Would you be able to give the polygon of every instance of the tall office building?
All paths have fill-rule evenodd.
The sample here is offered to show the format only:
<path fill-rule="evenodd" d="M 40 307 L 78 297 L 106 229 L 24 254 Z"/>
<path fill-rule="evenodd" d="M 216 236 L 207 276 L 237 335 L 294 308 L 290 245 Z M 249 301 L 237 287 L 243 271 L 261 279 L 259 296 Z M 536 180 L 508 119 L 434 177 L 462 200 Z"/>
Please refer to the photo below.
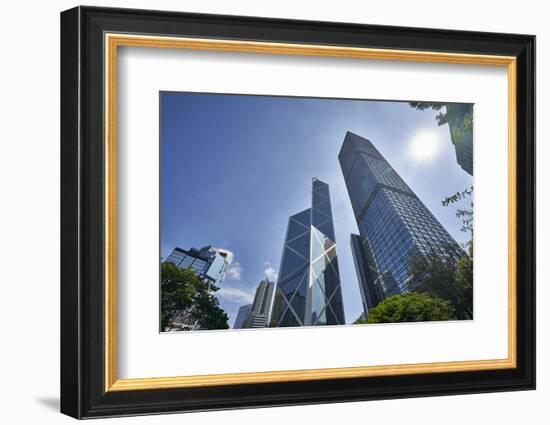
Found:
<path fill-rule="evenodd" d="M 230 251 L 210 246 L 206 246 L 199 249 L 193 248 L 186 250 L 176 247 L 164 262 L 170 262 L 180 268 L 187 269 L 192 269 L 196 274 L 207 282 L 219 285 L 223 279 L 225 271 L 232 261 L 233 255 Z"/>
<path fill-rule="evenodd" d="M 248 323 L 250 313 L 252 309 L 252 304 L 248 304 L 240 307 L 236 318 L 233 327 L 233 329 L 239 329 L 246 328 Z"/>
<path fill-rule="evenodd" d="M 451 139 L 454 146 L 457 162 L 463 170 L 473 176 L 473 130 L 472 126 L 473 114 L 473 105 L 469 104 L 452 104 L 453 112 L 451 119 L 448 122 Z M 447 110 L 450 108 L 447 105 Z"/>
<path fill-rule="evenodd" d="M 176 247 L 166 259 L 165 263 L 169 262 L 180 268 L 193 270 L 202 280 L 208 284 L 209 290 L 212 286 L 219 286 L 224 278 L 225 271 L 232 261 L 233 255 L 230 251 L 213 247 L 209 245 L 199 249 L 193 248 L 186 250 Z M 190 311 L 185 311 L 181 310 L 177 315 L 173 321 L 170 329 L 160 329 L 163 331 L 194 330 L 201 329 L 196 320 L 191 318 Z"/>
<path fill-rule="evenodd" d="M 369 140 L 348 132 L 345 137 L 339 156 L 339 160 L 359 230 L 361 240 L 353 236 L 351 243 L 364 305 L 367 309 L 389 296 L 414 290 L 420 282 L 414 282 L 410 265 L 411 260 L 427 253 L 434 251 L 442 255 L 448 255 L 447 247 L 458 247 L 456 242 Z"/>
<path fill-rule="evenodd" d="M 374 265 L 374 258 L 363 238 L 359 235 L 355 234 L 351 234 L 350 242 L 352 254 L 359 285 L 363 308 L 366 316 L 370 310 L 383 300 L 385 296 L 380 286 L 375 283 L 378 276 L 378 272 Z"/>
<path fill-rule="evenodd" d="M 235 322 L 234 328 L 263 328 L 268 325 L 271 311 L 275 287 L 275 283 L 267 280 L 262 280 L 256 289 L 255 296 L 252 304 L 247 305 L 240 307 L 237 318 Z"/>
<path fill-rule="evenodd" d="M 312 202 L 311 207 L 289 218 L 271 317 L 270 326 L 278 327 L 299 326 L 332 325 L 344 324 L 345 322 L 337 257 L 329 188 L 327 184 L 314 178 L 312 186 Z"/>
<path fill-rule="evenodd" d="M 266 327 L 269 321 L 275 288 L 275 284 L 267 279 L 262 281 L 261 281 L 256 290 L 248 322 L 248 327 L 253 328 L 259 328 Z"/>

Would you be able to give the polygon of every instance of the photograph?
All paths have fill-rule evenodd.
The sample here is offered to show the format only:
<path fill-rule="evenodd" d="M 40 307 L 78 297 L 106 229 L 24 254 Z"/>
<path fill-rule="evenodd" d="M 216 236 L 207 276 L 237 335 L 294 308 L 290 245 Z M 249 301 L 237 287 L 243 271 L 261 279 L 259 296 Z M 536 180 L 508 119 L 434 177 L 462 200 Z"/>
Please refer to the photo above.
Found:
<path fill-rule="evenodd" d="M 473 14 L 464 6 L 450 14 L 432 7 L 417 16 L 405 7 L 389 9 L 385 17 L 337 6 L 335 13 L 313 15 L 312 8 L 296 3 L 278 15 L 243 9 L 153 10 L 117 7 L 76 6 L 62 11 L 51 32 L 55 52 L 34 48 L 39 57 L 59 57 L 56 84 L 42 84 L 47 90 L 60 88 L 60 119 L 43 119 L 60 135 L 60 149 L 48 149 L 58 160 L 25 152 L 25 158 L 52 169 L 61 189 L 51 197 L 60 211 L 60 234 L 39 240 L 59 240 L 61 262 L 45 261 L 59 270 L 60 289 L 46 305 L 60 311 L 46 339 L 59 342 L 50 359 L 38 383 L 54 382 L 61 413 L 79 419 L 199 412 L 219 422 L 221 411 L 243 409 L 236 422 L 267 408 L 320 409 L 322 404 L 337 403 L 345 409 L 369 401 L 369 417 L 387 420 L 389 404 L 406 398 L 423 418 L 421 398 L 474 402 L 474 408 L 439 406 L 442 419 L 447 412 L 470 412 L 490 401 L 503 418 L 515 419 L 511 391 L 532 390 L 528 411 L 539 412 L 533 404 L 542 400 L 537 383 L 537 305 L 536 176 L 536 34 L 545 25 L 526 26 L 516 10 L 498 10 L 505 24 L 488 18 L 494 10 Z M 414 416 L 406 409 L 389 409 L 408 422 Z M 17 257 L 29 247 L 19 230 Z M 23 190 L 19 197 L 32 199 L 47 192 Z M 31 187 L 42 180 L 26 172 Z M 15 410 L 28 412 L 24 398 Z M 37 209 L 16 207 L 18 215 Z M 165 421 L 179 421 L 178 415 L 165 415 Z M 20 72 L 27 85 L 35 80 Z M 36 97 L 50 103 L 52 94 Z M 343 418 L 339 411 L 327 423 Z M 442 16 L 428 20 L 434 10 Z"/>
<path fill-rule="evenodd" d="M 351 99 L 161 91 L 160 95 L 160 283 L 159 288 L 160 332 L 356 325 L 408 322 L 474 320 L 473 244 L 474 226 L 473 144 L 473 104 L 416 100 Z"/>

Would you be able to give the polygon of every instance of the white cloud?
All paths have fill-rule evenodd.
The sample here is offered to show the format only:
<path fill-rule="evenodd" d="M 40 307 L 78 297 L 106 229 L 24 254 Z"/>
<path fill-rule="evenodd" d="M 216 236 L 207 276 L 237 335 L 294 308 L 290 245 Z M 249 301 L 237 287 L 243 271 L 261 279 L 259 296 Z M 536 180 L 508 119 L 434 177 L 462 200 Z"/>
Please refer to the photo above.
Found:
<path fill-rule="evenodd" d="M 219 297 L 234 302 L 242 304 L 249 304 L 253 302 L 254 296 L 254 292 L 243 288 L 232 287 L 228 286 L 222 286 L 215 294 Z"/>
<path fill-rule="evenodd" d="M 226 275 L 227 279 L 232 280 L 237 280 L 237 281 L 241 280 L 242 276 L 242 272 L 243 270 L 241 266 L 238 262 L 234 262 L 228 267 L 226 271 Z"/>
<path fill-rule="evenodd" d="M 278 277 L 278 275 L 277 271 L 273 268 L 269 262 L 264 262 L 264 264 L 266 267 L 264 270 L 265 275 L 268 280 L 272 281 L 276 281 Z"/>

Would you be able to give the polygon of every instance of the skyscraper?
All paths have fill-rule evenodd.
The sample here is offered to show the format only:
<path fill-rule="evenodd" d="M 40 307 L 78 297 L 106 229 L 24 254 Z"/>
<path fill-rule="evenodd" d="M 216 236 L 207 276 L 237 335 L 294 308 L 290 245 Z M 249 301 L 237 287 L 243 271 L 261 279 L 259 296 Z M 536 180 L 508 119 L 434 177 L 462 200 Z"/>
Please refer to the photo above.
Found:
<path fill-rule="evenodd" d="M 314 178 L 312 186 L 312 207 L 293 215 L 289 218 L 270 324 L 276 327 L 329 325 L 345 324 L 337 256 L 329 189 L 327 184 Z"/>
<path fill-rule="evenodd" d="M 377 285 L 378 272 L 374 266 L 374 258 L 363 238 L 359 235 L 355 234 L 351 234 L 350 243 L 356 272 L 358 280 L 362 303 L 365 315 L 381 301 L 385 296 L 380 285 Z"/>
<path fill-rule="evenodd" d="M 219 285 L 223 279 L 225 271 L 232 261 L 233 255 L 230 251 L 213 247 L 209 245 L 199 249 L 193 248 L 186 250 L 176 247 L 164 262 L 170 262 L 180 268 L 191 269 L 200 277 L 209 283 Z"/>
<path fill-rule="evenodd" d="M 233 329 L 239 329 L 246 328 L 249 318 L 250 313 L 252 309 L 252 304 L 248 304 L 240 307 L 236 318 L 233 327 Z"/>
<path fill-rule="evenodd" d="M 270 316 L 275 287 L 275 283 L 267 279 L 261 281 L 256 289 L 255 296 L 252 304 L 247 305 L 240 307 L 237 318 L 235 322 L 234 328 L 263 328 L 268 325 Z"/>
<path fill-rule="evenodd" d="M 230 251 L 214 247 L 209 245 L 199 249 L 193 248 L 186 250 L 176 247 L 164 261 L 166 263 L 171 263 L 180 268 L 193 270 L 198 277 L 208 284 L 209 290 L 213 290 L 212 285 L 219 286 L 223 279 L 225 271 L 232 261 L 233 255 Z M 161 331 L 188 330 L 192 330 L 201 329 L 196 319 L 193 319 L 190 310 L 180 310 L 172 322 L 170 329 L 161 329 Z"/>
<path fill-rule="evenodd" d="M 253 328 L 259 328 L 266 327 L 268 323 L 271 311 L 274 291 L 275 287 L 275 283 L 267 279 L 262 281 L 261 281 L 257 288 L 248 321 L 248 327 Z"/>
<path fill-rule="evenodd" d="M 452 104 L 453 115 L 448 121 L 451 140 L 454 146 L 457 162 L 465 172 L 473 176 L 473 130 L 472 126 L 473 114 L 473 105 L 469 104 Z M 447 112 L 450 107 L 447 105 Z"/>
<path fill-rule="evenodd" d="M 338 157 L 344 177 L 361 238 L 360 244 L 356 236 L 352 236 L 351 242 L 360 286 L 366 285 L 366 291 L 362 287 L 363 304 L 370 308 L 373 301 L 378 302 L 389 296 L 414 290 L 420 282 L 414 282 L 410 265 L 411 260 L 433 251 L 442 255 L 448 255 L 447 247 L 457 247 L 457 243 L 369 140 L 348 132 L 345 137 L 341 150 Z"/>

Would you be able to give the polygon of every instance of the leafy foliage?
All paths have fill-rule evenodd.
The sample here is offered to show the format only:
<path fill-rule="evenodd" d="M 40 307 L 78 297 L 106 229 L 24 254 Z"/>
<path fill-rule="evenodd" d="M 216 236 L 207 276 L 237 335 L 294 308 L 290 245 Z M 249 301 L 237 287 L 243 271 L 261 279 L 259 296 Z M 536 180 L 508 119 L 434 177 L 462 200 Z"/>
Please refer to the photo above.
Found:
<path fill-rule="evenodd" d="M 471 104 L 448 103 L 410 102 L 410 106 L 418 110 L 422 110 L 431 109 L 439 112 L 436 118 L 437 124 L 440 126 L 449 123 L 451 130 L 451 139 L 455 144 L 468 134 L 471 134 L 473 127 L 473 109 Z"/>
<path fill-rule="evenodd" d="M 461 231 L 473 233 L 473 201 L 470 201 L 468 208 L 458 208 L 456 212 L 456 217 L 461 220 L 463 225 Z M 443 206 L 448 206 L 452 204 L 455 204 L 469 197 L 473 194 L 473 186 L 469 187 L 461 192 L 457 192 L 453 195 L 446 198 L 442 201 Z"/>
<path fill-rule="evenodd" d="M 220 308 L 218 299 L 210 292 L 200 292 L 194 301 L 197 307 L 195 311 L 196 312 L 195 317 L 198 323 L 199 329 L 228 329 L 229 327 L 228 322 L 229 318 L 223 309 Z"/>
<path fill-rule="evenodd" d="M 468 312 L 473 314 L 473 229 L 473 201 L 470 200 L 468 208 L 457 208 L 456 213 L 456 217 L 462 221 L 462 232 L 470 232 L 470 241 L 466 243 L 466 254 L 459 259 L 456 265 L 456 270 L 455 279 L 456 285 L 462 293 L 464 304 Z M 473 192 L 473 185 L 471 187 L 443 200 L 443 205 L 447 206 L 455 204 L 472 196 Z"/>
<path fill-rule="evenodd" d="M 411 266 L 414 280 L 420 283 L 416 290 L 420 292 L 426 292 L 449 301 L 458 319 L 471 319 L 473 315 L 473 259 L 470 252 L 466 253 L 456 246 L 445 246 L 442 251 L 434 249 L 424 256 L 420 256 L 411 262 Z"/>
<path fill-rule="evenodd" d="M 392 296 L 386 299 L 369 312 L 367 320 L 360 319 L 355 323 L 385 323 L 408 322 L 431 321 L 443 321 L 455 319 L 453 309 L 450 302 L 426 293 L 409 293 Z"/>
<path fill-rule="evenodd" d="M 189 328 L 212 329 L 225 329 L 229 328 L 227 315 L 219 306 L 219 302 L 213 294 L 218 288 L 205 282 L 190 269 L 180 269 L 170 262 L 166 262 L 161 264 L 161 330 L 172 327 L 177 319 Z"/>
<path fill-rule="evenodd" d="M 464 308 L 470 317 L 473 317 L 473 242 L 469 240 L 467 248 L 467 253 L 458 260 L 456 268 L 455 280 L 457 288 L 461 291 Z"/>
<path fill-rule="evenodd" d="M 428 254 L 418 256 L 411 261 L 411 265 L 414 281 L 420 282 L 414 290 L 418 293 L 424 293 L 449 303 L 452 308 L 453 314 L 457 319 L 469 319 L 473 317 L 473 247 L 472 238 L 465 246 L 465 251 L 454 245 L 443 247 L 433 247 Z M 410 106 L 418 110 L 424 110 L 431 109 L 438 112 L 436 119 L 438 126 L 449 124 L 452 142 L 455 144 L 471 133 L 473 129 L 473 110 L 472 105 L 467 104 L 416 102 L 411 102 Z M 468 232 L 473 236 L 473 201 L 470 201 L 466 208 L 457 208 L 456 217 L 462 221 L 462 231 Z M 443 206 L 450 206 L 468 198 L 473 195 L 473 186 L 445 198 L 442 202 Z M 387 301 L 395 297 L 391 297 L 383 302 L 369 313 L 368 321 L 379 320 L 371 315 Z M 365 319 L 360 318 L 355 322 L 364 323 Z"/>
<path fill-rule="evenodd" d="M 473 243 L 471 238 L 465 245 L 465 251 L 452 246 L 445 247 L 443 253 L 432 250 L 427 256 L 418 258 L 412 262 L 413 276 L 415 280 L 422 282 L 418 290 L 434 294 L 451 302 L 456 313 L 458 319 L 469 319 L 473 317 Z M 462 221 L 462 231 L 469 232 L 473 237 L 473 202 L 470 200 L 468 208 L 457 208 L 456 217 Z M 473 186 L 446 198 L 442 202 L 443 206 L 449 206 L 471 197 L 473 193 Z"/>
<path fill-rule="evenodd" d="M 174 264 L 164 262 L 161 266 L 161 328 L 164 329 L 170 326 L 180 312 L 190 309 L 193 305 L 193 301 L 197 293 L 205 283 L 192 271 L 178 268 Z"/>

